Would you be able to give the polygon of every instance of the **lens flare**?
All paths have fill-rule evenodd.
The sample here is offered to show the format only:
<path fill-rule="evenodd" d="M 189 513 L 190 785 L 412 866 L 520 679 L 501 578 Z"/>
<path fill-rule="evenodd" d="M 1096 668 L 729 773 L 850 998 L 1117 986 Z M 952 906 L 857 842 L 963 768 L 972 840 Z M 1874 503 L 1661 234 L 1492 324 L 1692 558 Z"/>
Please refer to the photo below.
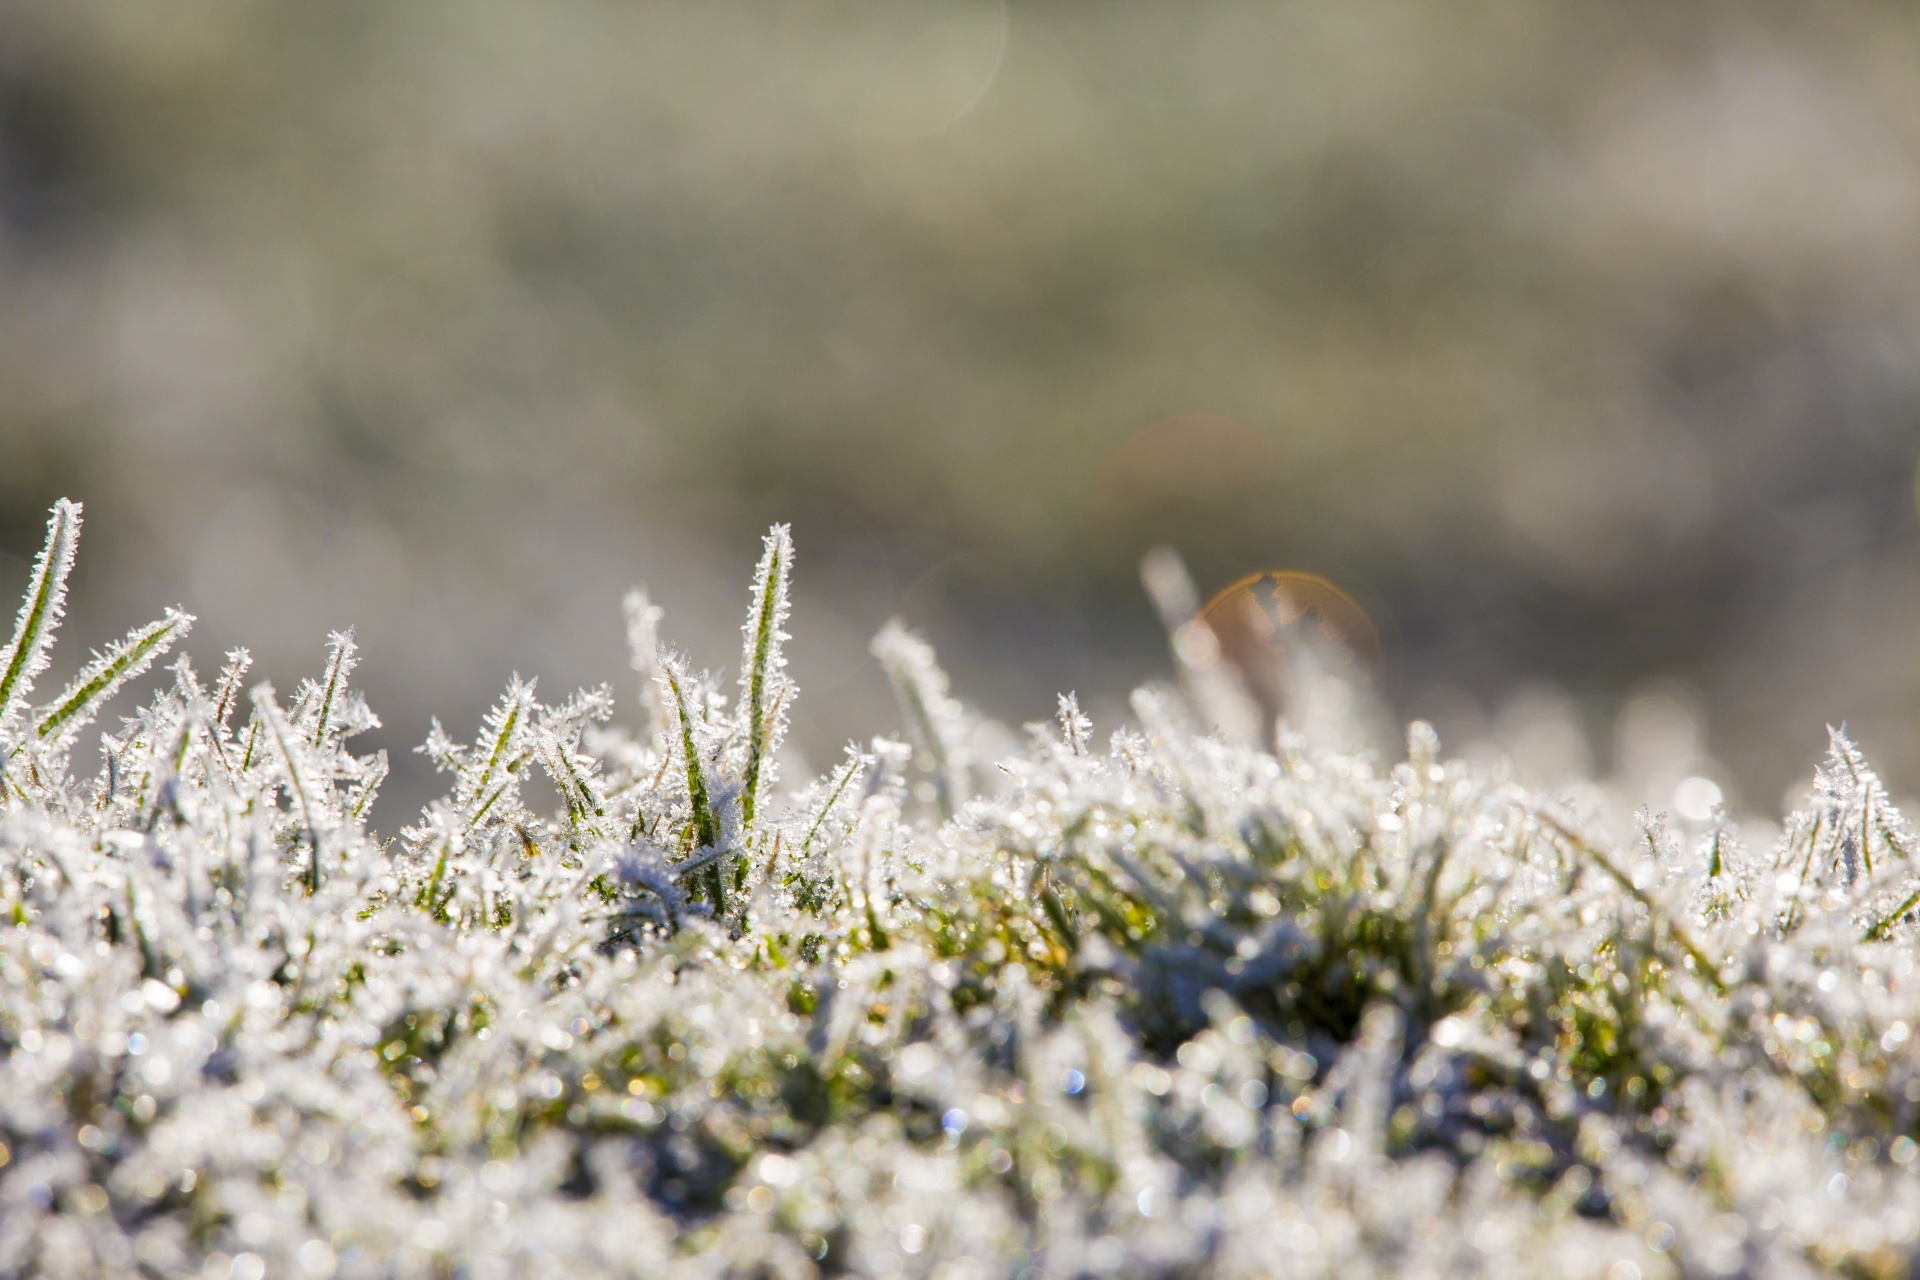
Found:
<path fill-rule="evenodd" d="M 1369 676 L 1378 677 L 1383 662 L 1378 629 L 1358 602 L 1324 577 L 1299 571 L 1269 570 L 1243 577 L 1214 595 L 1201 612 L 1228 655 L 1244 666 L 1262 661 L 1263 652 L 1284 658 L 1285 646 L 1296 637 L 1307 639 L 1352 664 L 1361 665 Z"/>
<path fill-rule="evenodd" d="M 1242 578 L 1213 596 L 1199 616 L 1217 642 L 1220 656 L 1232 664 L 1268 727 L 1284 716 L 1298 728 L 1350 719 L 1380 681 L 1382 658 L 1379 632 L 1366 612 L 1352 597 L 1321 576 L 1297 571 L 1269 570 Z"/>

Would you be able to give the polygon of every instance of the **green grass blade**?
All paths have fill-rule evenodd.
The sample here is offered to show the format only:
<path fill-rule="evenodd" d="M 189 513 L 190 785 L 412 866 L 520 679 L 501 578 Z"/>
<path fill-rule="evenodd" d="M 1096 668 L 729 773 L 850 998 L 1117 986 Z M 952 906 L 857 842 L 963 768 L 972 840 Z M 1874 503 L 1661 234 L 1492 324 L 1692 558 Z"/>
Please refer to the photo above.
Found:
<path fill-rule="evenodd" d="M 353 636 L 353 630 L 350 626 L 345 632 L 334 632 L 329 636 L 330 654 L 316 713 L 316 718 L 309 740 L 314 747 L 322 744 L 329 729 L 335 727 L 342 701 L 346 695 L 348 678 L 357 663 L 357 648 Z"/>
<path fill-rule="evenodd" d="M 814 840 L 848 788 L 865 770 L 871 759 L 850 743 L 846 759 L 833 777 L 827 797 L 822 804 L 801 843 L 800 853 L 803 858 L 810 853 Z"/>
<path fill-rule="evenodd" d="M 686 695 L 682 670 L 678 661 L 665 660 L 662 666 L 680 728 L 680 741 L 696 846 L 695 855 L 713 849 L 719 841 L 719 826 L 713 811 Z M 726 890 L 726 869 L 716 860 L 704 866 L 700 882 L 703 894 L 711 903 L 716 919 L 726 920 L 729 909 Z"/>
<path fill-rule="evenodd" d="M 743 776 L 742 816 L 744 825 L 752 829 L 764 773 L 771 774 L 767 761 L 783 735 L 790 683 L 784 677 L 783 642 L 788 638 L 781 628 L 789 611 L 788 586 L 792 556 L 790 529 L 785 525 L 774 525 L 764 539 L 764 553 L 756 571 L 751 608 L 745 628 L 745 647 L 741 677 L 743 688 L 747 759 Z"/>
<path fill-rule="evenodd" d="M 673 706 L 679 722 L 685 776 L 698 847 L 705 848 L 715 845 L 718 835 L 718 826 L 711 808 L 708 790 L 685 694 L 682 673 L 677 663 L 666 663 L 664 672 L 673 700 Z"/>
<path fill-rule="evenodd" d="M 244 648 L 235 648 L 226 654 L 227 661 L 216 684 L 210 718 L 223 736 L 228 733 L 228 723 L 233 709 L 237 704 L 244 677 L 252 663 L 250 652 Z"/>
<path fill-rule="evenodd" d="M 47 652 L 64 611 L 66 583 L 74 561 L 82 520 L 82 506 L 62 498 L 52 508 L 45 545 L 36 563 L 10 642 L 0 654 L 0 736 L 5 734 L 10 723 L 23 711 L 34 680 L 47 663 Z"/>
<path fill-rule="evenodd" d="M 461 806 L 467 813 L 467 826 L 472 827 L 500 797 L 504 789 L 503 778 L 514 770 L 525 753 L 525 741 L 533 708 L 534 683 L 520 680 L 517 675 L 510 682 L 506 693 L 486 719 L 478 745 L 486 752 L 484 760 L 476 767 L 469 765 L 461 769 L 459 783 Z"/>
<path fill-rule="evenodd" d="M 138 676 L 190 631 L 194 618 L 178 609 L 169 609 L 162 618 L 134 631 L 89 663 L 55 701 L 40 711 L 36 719 L 36 735 L 49 749 L 64 746 L 95 717 L 102 706 L 128 681 Z"/>

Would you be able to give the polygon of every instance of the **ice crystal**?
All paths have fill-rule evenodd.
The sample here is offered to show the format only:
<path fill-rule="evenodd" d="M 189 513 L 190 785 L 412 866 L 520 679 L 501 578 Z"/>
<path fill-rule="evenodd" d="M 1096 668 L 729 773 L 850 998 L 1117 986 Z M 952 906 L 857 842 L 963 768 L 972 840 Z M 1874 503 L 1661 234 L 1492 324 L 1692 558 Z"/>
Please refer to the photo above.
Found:
<path fill-rule="evenodd" d="M 1920 997 L 1914 836 L 1857 746 L 1836 731 L 1809 800 L 1770 850 L 1749 850 L 1728 814 L 1680 831 L 1649 813 L 1612 839 L 1596 818 L 1447 755 L 1428 726 L 1411 726 L 1404 762 L 1344 753 L 1231 705 L 1175 560 L 1150 563 L 1188 690 L 1144 689 L 1104 750 L 1072 695 L 1005 760 L 970 761 L 979 738 L 926 642 L 893 625 L 874 644 L 902 700 L 904 740 L 877 738 L 819 779 L 786 786 L 771 768 L 795 693 L 781 662 L 792 542 L 775 528 L 750 594 L 737 699 L 658 642 L 660 612 L 636 594 L 626 607 L 642 718 L 629 726 L 606 687 L 548 702 L 514 677 L 469 744 L 434 725 L 422 749 L 447 776 L 447 791 L 390 841 L 366 826 L 386 761 L 349 748 L 377 720 L 350 684 L 358 652 L 345 631 L 287 703 L 235 651 L 209 688 L 184 657 L 142 706 L 105 734 L 95 776 L 71 768 L 80 729 L 187 628 L 178 610 L 103 653 L 56 699 L 33 707 L 79 529 L 78 507 L 59 505 L 0 672 L 0 1222 L 0 1276 L 492 1276 L 1700 1276 L 1909 1275 L 1920 1256 Z M 523 784 L 537 768 L 560 798 L 542 813 Z"/>

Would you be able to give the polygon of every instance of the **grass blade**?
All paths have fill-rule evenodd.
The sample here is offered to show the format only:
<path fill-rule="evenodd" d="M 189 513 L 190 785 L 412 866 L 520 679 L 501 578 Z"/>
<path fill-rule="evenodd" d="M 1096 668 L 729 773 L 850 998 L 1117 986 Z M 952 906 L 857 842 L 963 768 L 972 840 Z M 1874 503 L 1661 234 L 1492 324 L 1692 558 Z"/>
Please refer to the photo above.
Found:
<path fill-rule="evenodd" d="M 783 642 L 789 637 L 781 629 L 788 613 L 788 581 L 793 554 L 789 525 L 775 524 L 765 537 L 763 556 L 756 571 L 751 609 L 744 628 L 745 642 L 741 679 L 743 690 L 747 758 L 743 778 L 742 816 L 745 827 L 752 827 L 763 781 L 772 781 L 768 759 L 783 737 L 791 683 L 784 678 Z"/>
<path fill-rule="evenodd" d="M 522 681 L 517 675 L 512 678 L 505 694 L 484 722 L 479 744 L 487 753 L 483 761 L 462 766 L 458 775 L 457 800 L 466 817 L 465 824 L 468 829 L 474 828 L 506 791 L 511 782 L 510 776 L 526 754 L 526 740 L 533 711 L 534 682 Z"/>
<path fill-rule="evenodd" d="M 680 741 L 697 855 L 702 851 L 712 849 L 718 842 L 719 830 L 712 806 L 684 687 L 684 675 L 679 661 L 668 659 L 662 662 L 663 675 L 666 680 L 680 728 Z M 727 913 L 724 870 L 717 864 L 708 864 L 702 879 L 703 887 L 714 908 L 716 917 L 724 919 Z"/>
<path fill-rule="evenodd" d="M 11 722 L 23 711 L 35 677 L 46 667 L 48 650 L 63 613 L 67 580 L 74 561 L 82 520 L 82 506 L 61 498 L 52 508 L 45 545 L 40 553 L 9 644 L 0 654 L 0 736 L 5 735 Z"/>
<path fill-rule="evenodd" d="M 334 632 L 329 635 L 330 652 L 316 711 L 316 718 L 308 741 L 316 748 L 323 743 L 330 728 L 336 727 L 341 707 L 347 691 L 347 680 L 357 663 L 357 648 L 353 636 L 353 628 L 349 627 L 345 632 Z"/>
<path fill-rule="evenodd" d="M 122 685 L 143 673 L 150 665 L 190 631 L 194 617 L 171 607 L 162 618 L 135 630 L 89 663 L 54 702 L 41 709 L 36 719 L 36 734 L 44 747 L 57 749 L 68 744 Z"/>

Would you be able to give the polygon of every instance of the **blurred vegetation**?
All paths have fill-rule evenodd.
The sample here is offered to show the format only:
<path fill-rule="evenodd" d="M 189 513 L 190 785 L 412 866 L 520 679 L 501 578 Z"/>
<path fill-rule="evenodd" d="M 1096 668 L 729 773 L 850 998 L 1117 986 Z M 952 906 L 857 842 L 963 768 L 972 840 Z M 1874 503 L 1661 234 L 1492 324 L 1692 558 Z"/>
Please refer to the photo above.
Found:
<path fill-rule="evenodd" d="M 181 3 L 158 6 L 0 3 L 0 541 L 0 590 L 16 589 L 53 496 L 88 499 L 101 578 L 76 580 L 82 629 L 105 633 L 178 598 L 205 618 L 196 644 L 255 643 L 269 672 L 307 669 L 312 637 L 351 621 L 379 660 L 364 676 L 396 747 L 419 740 L 429 708 L 470 705 L 512 667 L 567 683 L 618 662 L 617 589 L 645 578 L 698 651 L 712 649 L 738 615 L 731 567 L 773 518 L 800 533 L 796 670 L 813 698 L 814 759 L 884 722 L 882 681 L 865 670 L 864 637 L 897 608 L 940 640 L 960 683 L 1014 720 L 1045 715 L 1053 689 L 1078 687 L 1096 709 L 1164 658 L 1134 570 L 1145 547 L 1176 542 L 1209 589 L 1268 566 L 1324 574 L 1369 607 L 1386 640 L 1390 700 L 1458 737 L 1532 676 L 1566 688 L 1591 726 L 1642 680 L 1677 673 L 1705 694 L 1713 748 L 1763 808 L 1843 716 L 1898 780 L 1920 778 L 1913 475 L 1920 375 L 1920 24 L 1909 5 L 1599 5 L 1371 0 L 1349 5 L 800 0 L 787 3 Z"/>

